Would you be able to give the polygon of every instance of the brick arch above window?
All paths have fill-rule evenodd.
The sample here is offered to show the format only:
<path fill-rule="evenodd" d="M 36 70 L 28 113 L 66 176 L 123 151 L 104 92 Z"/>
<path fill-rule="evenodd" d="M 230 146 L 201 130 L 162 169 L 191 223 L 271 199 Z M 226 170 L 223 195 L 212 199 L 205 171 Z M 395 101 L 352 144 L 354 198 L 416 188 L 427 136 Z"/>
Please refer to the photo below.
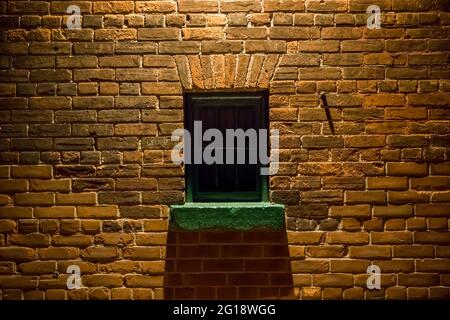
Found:
<path fill-rule="evenodd" d="M 192 90 L 245 88 L 248 89 L 255 88 L 265 89 L 269 88 L 272 78 L 279 63 L 281 55 L 275 54 L 224 54 L 220 55 L 179 55 L 175 56 L 178 73 L 179 78 L 184 90 Z"/>

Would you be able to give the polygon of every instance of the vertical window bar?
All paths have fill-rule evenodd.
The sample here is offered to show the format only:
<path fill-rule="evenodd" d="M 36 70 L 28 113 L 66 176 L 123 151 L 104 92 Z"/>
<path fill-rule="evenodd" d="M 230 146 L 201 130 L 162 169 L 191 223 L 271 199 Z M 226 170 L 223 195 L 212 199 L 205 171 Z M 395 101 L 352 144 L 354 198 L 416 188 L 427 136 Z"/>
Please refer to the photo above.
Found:
<path fill-rule="evenodd" d="M 219 190 L 219 185 L 218 168 L 218 164 L 215 164 L 214 166 L 214 170 L 215 188 L 217 190 Z M 216 106 L 214 107 L 215 113 L 215 128 L 218 128 L 219 126 L 219 119 L 218 115 L 219 113 L 218 106 Z M 217 156 L 216 153 L 215 156 Z"/>
<path fill-rule="evenodd" d="M 234 184 L 235 188 L 238 188 L 239 184 L 238 169 L 237 158 L 238 150 L 236 149 L 237 145 L 237 141 L 235 139 L 234 144 L 235 147 L 234 152 L 234 163 L 235 161 L 234 170 Z M 238 127 L 238 114 L 237 107 L 233 105 L 234 123 L 233 129 L 236 130 Z"/>

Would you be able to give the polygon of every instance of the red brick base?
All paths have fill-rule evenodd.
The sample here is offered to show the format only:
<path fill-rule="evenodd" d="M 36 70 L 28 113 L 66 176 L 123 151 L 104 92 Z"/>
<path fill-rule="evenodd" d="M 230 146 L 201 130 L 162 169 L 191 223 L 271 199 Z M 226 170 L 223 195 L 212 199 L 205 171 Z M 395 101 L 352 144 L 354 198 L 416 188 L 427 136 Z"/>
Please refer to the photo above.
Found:
<path fill-rule="evenodd" d="M 165 299 L 247 299 L 292 298 L 294 292 L 290 265 L 286 231 L 226 231 L 194 232 L 170 231 L 168 238 L 165 283 Z"/>

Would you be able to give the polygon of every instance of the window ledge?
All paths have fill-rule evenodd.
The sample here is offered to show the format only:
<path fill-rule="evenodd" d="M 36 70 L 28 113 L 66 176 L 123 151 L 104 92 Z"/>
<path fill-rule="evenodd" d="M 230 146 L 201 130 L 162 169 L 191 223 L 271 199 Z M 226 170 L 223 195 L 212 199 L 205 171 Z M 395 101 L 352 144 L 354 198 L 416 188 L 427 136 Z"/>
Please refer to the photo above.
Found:
<path fill-rule="evenodd" d="M 268 202 L 226 202 L 222 203 L 216 202 L 212 203 L 186 203 L 183 205 L 171 205 L 171 221 L 176 227 L 187 230 L 218 229 L 245 230 L 250 230 L 256 228 L 268 228 L 276 230 L 281 230 L 284 226 L 284 206 L 279 204 L 272 204 Z"/>

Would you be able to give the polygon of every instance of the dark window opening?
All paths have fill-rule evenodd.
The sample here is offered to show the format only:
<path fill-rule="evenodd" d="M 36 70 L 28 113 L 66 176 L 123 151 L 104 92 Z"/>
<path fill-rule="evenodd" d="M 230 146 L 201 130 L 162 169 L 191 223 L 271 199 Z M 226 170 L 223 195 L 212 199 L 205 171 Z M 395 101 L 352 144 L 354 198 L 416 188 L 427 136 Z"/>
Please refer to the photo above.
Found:
<path fill-rule="evenodd" d="M 249 160 L 262 152 L 267 156 L 269 150 L 260 150 L 260 140 L 265 138 L 259 135 L 259 129 L 268 129 L 268 118 L 267 95 L 263 93 L 214 93 L 204 94 L 195 93 L 185 95 L 185 127 L 191 134 L 191 146 L 192 150 L 189 157 L 190 161 L 186 161 L 187 201 L 221 202 L 242 201 L 267 201 L 267 177 L 260 174 L 261 163 L 259 155 L 253 162 Z M 206 164 L 203 159 L 201 164 L 194 160 L 194 141 L 202 141 L 201 154 L 215 139 L 213 138 L 209 141 L 204 141 L 194 129 L 194 122 L 201 122 L 202 135 L 209 129 L 218 129 L 223 137 L 223 146 L 217 149 L 218 155 L 214 151 L 210 152 L 213 156 L 223 155 L 224 164 Z M 256 141 L 246 137 L 244 145 L 239 145 L 238 141 L 234 138 L 234 147 L 227 151 L 226 145 L 227 129 L 241 129 L 245 132 L 250 129 L 256 130 Z M 245 163 L 238 163 L 238 149 L 245 150 Z M 228 160 L 231 156 L 235 160 L 231 165 Z M 268 133 L 266 137 L 268 147 Z"/>

